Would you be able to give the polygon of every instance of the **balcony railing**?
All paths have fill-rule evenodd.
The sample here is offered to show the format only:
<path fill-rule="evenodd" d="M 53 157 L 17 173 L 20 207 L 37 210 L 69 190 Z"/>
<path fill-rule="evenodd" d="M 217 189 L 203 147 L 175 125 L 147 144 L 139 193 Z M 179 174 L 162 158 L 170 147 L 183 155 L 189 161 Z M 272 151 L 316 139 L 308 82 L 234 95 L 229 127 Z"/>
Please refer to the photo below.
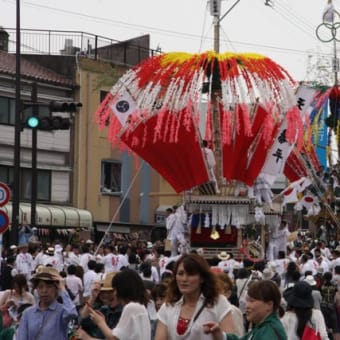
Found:
<path fill-rule="evenodd" d="M 74 31 L 41 30 L 37 29 L 21 29 L 21 54 L 36 54 L 73 56 L 79 53 L 97 59 L 116 61 L 126 64 L 135 64 L 146 58 L 161 53 L 159 51 L 148 48 L 148 42 L 146 37 L 139 37 L 126 41 L 120 41 L 97 35 L 84 32 Z M 15 53 L 16 49 L 16 29 L 10 28 L 2 28 L 9 34 L 8 41 L 8 53 Z"/>

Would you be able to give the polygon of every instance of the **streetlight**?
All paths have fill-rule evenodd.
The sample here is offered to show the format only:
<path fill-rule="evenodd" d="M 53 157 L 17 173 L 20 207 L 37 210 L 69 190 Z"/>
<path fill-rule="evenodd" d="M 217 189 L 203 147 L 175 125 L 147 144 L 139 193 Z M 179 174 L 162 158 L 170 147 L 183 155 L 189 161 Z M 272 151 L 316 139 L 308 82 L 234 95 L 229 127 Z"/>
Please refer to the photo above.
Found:
<path fill-rule="evenodd" d="M 323 22 L 316 28 L 316 35 L 319 40 L 324 43 L 333 42 L 333 53 L 334 53 L 333 57 L 332 66 L 334 74 L 334 86 L 338 85 L 339 60 L 337 57 L 336 43 L 340 41 L 340 35 L 338 38 L 337 34 L 340 27 L 340 16 L 339 12 L 335 10 L 332 0 L 328 0 L 328 4 L 325 9 L 322 18 Z"/>
<path fill-rule="evenodd" d="M 330 107 L 331 111 L 331 115 L 326 119 L 326 124 L 329 128 L 328 143 L 329 148 L 331 143 L 332 129 L 337 133 L 338 115 L 338 111 L 340 108 L 340 101 L 339 90 L 337 89 L 338 85 L 339 60 L 337 57 L 337 42 L 340 42 L 340 34 L 338 37 L 337 35 L 340 28 L 340 16 L 339 12 L 335 10 L 332 0 L 328 0 L 328 3 L 324 11 L 322 18 L 323 22 L 316 28 L 316 35 L 319 40 L 324 43 L 333 42 L 333 51 L 332 70 L 334 73 L 334 87 L 331 92 L 329 98 L 331 102 L 332 100 Z M 338 156 L 340 156 L 340 142 L 338 139 Z M 329 154 L 329 160 L 330 166 L 332 163 L 332 157 L 330 152 Z M 335 98 L 330 98 L 332 94 Z"/>

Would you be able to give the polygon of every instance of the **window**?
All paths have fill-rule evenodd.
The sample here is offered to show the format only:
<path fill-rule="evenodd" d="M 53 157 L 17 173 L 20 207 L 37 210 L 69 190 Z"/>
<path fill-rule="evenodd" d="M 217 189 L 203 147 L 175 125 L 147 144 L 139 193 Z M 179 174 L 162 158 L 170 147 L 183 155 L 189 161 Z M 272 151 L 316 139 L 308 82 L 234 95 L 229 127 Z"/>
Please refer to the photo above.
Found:
<path fill-rule="evenodd" d="M 0 124 L 14 125 L 15 117 L 15 100 L 11 98 L 4 97 L 0 97 Z"/>
<path fill-rule="evenodd" d="M 109 194 L 116 193 L 116 194 L 121 192 L 121 163 L 116 161 L 102 161 L 101 164 L 101 192 L 104 193 Z"/>
<path fill-rule="evenodd" d="M 105 98 L 108 93 L 108 91 L 101 90 L 100 93 L 100 102 L 102 102 Z"/>
<path fill-rule="evenodd" d="M 51 171 L 47 170 L 37 170 L 37 201 L 50 201 L 51 195 Z M 20 196 L 21 200 L 27 201 L 31 199 L 31 175 L 32 171 L 28 168 L 21 168 L 21 179 Z M 12 187 L 13 181 L 13 167 L 6 166 L 0 165 L 0 181 L 5 183 Z"/>
<path fill-rule="evenodd" d="M 101 90 L 100 93 L 100 102 L 101 102 L 105 99 L 106 95 L 110 92 L 107 91 Z M 110 118 L 108 117 L 105 123 L 105 126 L 109 126 L 110 120 Z"/>

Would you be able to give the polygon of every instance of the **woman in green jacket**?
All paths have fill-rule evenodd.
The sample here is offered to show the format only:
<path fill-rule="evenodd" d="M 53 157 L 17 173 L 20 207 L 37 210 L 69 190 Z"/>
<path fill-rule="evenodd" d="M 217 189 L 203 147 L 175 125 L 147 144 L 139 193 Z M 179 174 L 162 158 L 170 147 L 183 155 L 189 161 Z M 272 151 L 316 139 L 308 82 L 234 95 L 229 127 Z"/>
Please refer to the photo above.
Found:
<path fill-rule="evenodd" d="M 214 340 L 262 340 L 266 339 L 277 340 L 287 340 L 287 336 L 279 318 L 278 313 L 281 301 L 281 294 L 276 284 L 270 280 L 259 280 L 251 283 L 248 289 L 246 304 L 246 316 L 248 321 L 252 324 L 252 328 L 246 335 L 239 337 L 233 334 L 227 334 L 222 332 L 217 323 L 213 322 L 204 323 L 203 327 L 205 333 L 212 333 Z"/>

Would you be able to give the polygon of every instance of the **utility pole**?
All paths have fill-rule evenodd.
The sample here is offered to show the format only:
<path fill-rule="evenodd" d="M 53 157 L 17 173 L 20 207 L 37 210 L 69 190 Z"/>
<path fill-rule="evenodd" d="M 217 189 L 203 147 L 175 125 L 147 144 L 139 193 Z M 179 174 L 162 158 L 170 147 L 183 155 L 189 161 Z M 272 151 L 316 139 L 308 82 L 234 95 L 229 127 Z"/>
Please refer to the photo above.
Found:
<path fill-rule="evenodd" d="M 219 187 L 221 187 L 224 181 L 223 177 L 222 158 L 221 128 L 220 116 L 219 107 L 219 100 L 221 96 L 221 89 L 219 79 L 214 79 L 214 71 L 212 71 L 211 80 L 212 84 L 211 89 L 211 102 L 213 111 L 212 112 L 212 132 L 213 138 L 214 150 L 216 161 L 216 179 Z M 231 11 L 241 0 L 236 0 L 232 6 L 221 16 L 221 0 L 210 0 L 210 12 L 213 17 L 214 31 L 214 51 L 219 54 L 220 50 L 220 23 Z M 216 59 L 215 64 L 217 68 L 216 62 L 218 62 Z"/>
<path fill-rule="evenodd" d="M 31 227 L 36 227 L 36 212 L 37 190 L 37 129 L 32 129 L 32 162 L 31 167 L 32 165 L 31 174 Z M 35 81 L 32 85 L 31 99 L 32 103 L 38 103 L 38 91 L 37 84 Z M 39 117 L 39 105 L 32 105 L 32 117 Z"/>
<path fill-rule="evenodd" d="M 12 224 L 10 232 L 10 244 L 17 244 L 18 240 L 19 215 L 20 193 L 20 159 L 21 125 L 21 69 L 20 65 L 21 61 L 21 50 L 20 27 L 20 0 L 16 0 L 16 62 L 15 93 L 16 97 L 15 104 L 15 119 L 14 142 L 14 160 L 13 183 L 13 190 L 12 213 Z"/>

